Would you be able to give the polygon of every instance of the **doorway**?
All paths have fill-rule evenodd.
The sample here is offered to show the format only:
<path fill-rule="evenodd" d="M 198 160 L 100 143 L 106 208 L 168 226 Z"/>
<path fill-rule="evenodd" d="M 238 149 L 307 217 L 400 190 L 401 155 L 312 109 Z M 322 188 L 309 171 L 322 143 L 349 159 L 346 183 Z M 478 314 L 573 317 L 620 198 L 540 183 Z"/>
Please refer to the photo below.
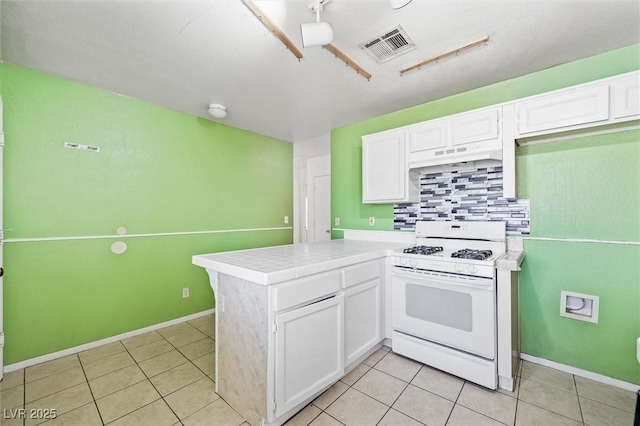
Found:
<path fill-rule="evenodd" d="M 330 155 L 308 158 L 306 171 L 307 176 L 306 201 L 306 214 L 304 220 L 305 226 L 306 242 L 312 242 L 329 241 L 331 238 L 331 178 Z"/>

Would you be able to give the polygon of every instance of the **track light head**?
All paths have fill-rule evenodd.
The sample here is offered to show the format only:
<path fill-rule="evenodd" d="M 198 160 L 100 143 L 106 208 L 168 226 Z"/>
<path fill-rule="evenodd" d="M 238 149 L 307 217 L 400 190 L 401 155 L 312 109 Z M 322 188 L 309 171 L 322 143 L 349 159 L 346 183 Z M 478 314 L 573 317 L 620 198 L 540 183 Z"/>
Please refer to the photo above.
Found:
<path fill-rule="evenodd" d="M 333 36 L 333 28 L 331 24 L 325 21 L 318 21 L 320 22 L 304 23 L 300 25 L 302 37 L 302 43 L 303 47 L 323 46 L 331 43 Z"/>
<path fill-rule="evenodd" d="M 334 34 L 332 25 L 328 22 L 324 21 L 320 21 L 320 12 L 322 11 L 323 7 L 330 0 L 316 0 L 309 5 L 309 9 L 316 14 L 316 22 L 310 23 L 304 23 L 300 25 L 301 31 L 303 47 L 323 46 L 331 43 Z"/>

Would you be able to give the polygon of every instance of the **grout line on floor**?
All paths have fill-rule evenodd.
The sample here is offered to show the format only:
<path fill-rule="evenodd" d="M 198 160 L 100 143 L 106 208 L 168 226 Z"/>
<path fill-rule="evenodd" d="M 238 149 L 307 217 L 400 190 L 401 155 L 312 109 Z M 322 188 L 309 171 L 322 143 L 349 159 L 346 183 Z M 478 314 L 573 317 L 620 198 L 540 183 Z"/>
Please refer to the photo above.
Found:
<path fill-rule="evenodd" d="M 579 393 L 578 392 L 578 388 L 575 376 L 576 375 L 572 375 L 572 377 L 576 392 L 576 397 L 578 402 L 578 406 L 581 418 L 583 424 L 585 424 L 584 414 L 583 413 L 582 406 Z"/>
<path fill-rule="evenodd" d="M 94 404 L 102 425 L 106 424 L 105 423 L 103 419 L 102 414 L 98 406 L 97 405 L 97 401 L 94 394 L 85 370 L 85 367 L 80 358 L 79 355 L 76 354 L 85 378 L 87 386 L 89 389 L 91 395 L 92 401 L 93 405 Z"/>

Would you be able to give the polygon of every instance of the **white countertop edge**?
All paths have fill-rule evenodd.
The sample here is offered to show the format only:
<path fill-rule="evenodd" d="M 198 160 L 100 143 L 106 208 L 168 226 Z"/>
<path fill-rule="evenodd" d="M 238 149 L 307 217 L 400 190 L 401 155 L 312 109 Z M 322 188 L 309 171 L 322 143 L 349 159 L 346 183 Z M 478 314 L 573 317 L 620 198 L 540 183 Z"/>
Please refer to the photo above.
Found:
<path fill-rule="evenodd" d="M 227 263 L 203 258 L 198 255 L 192 257 L 192 264 L 205 268 L 206 270 L 238 277 L 243 279 L 261 284 L 269 284 L 269 281 L 275 279 L 270 277 L 270 273 L 261 272 L 233 265 Z"/>
<path fill-rule="evenodd" d="M 496 259 L 496 269 L 504 269 L 512 271 L 519 271 L 525 255 L 524 251 L 519 251 L 511 250 L 506 252 L 500 257 Z"/>
<path fill-rule="evenodd" d="M 349 256 L 339 259 L 334 259 L 309 265 L 304 265 L 299 267 L 271 272 L 264 272 L 255 270 L 218 261 L 193 257 L 193 264 L 215 272 L 234 276 L 245 280 L 264 285 L 269 285 L 291 280 L 355 264 L 386 257 L 393 249 L 386 250 L 376 250 L 371 252 Z"/>
<path fill-rule="evenodd" d="M 192 256 L 192 263 L 208 270 L 233 276 L 263 285 L 270 285 L 327 271 L 388 256 L 394 250 L 404 247 L 405 243 L 384 243 L 368 240 L 355 240 L 373 244 L 371 249 L 364 247 L 361 252 L 301 266 L 266 272 L 232 264 L 212 258 L 207 258 L 208 255 L 214 257 L 223 253 L 232 253 L 225 252 L 196 255 Z M 284 246 L 273 246 L 260 248 L 232 251 L 236 253 L 258 251 L 276 248 Z M 331 240 L 336 242 L 345 240 Z"/>

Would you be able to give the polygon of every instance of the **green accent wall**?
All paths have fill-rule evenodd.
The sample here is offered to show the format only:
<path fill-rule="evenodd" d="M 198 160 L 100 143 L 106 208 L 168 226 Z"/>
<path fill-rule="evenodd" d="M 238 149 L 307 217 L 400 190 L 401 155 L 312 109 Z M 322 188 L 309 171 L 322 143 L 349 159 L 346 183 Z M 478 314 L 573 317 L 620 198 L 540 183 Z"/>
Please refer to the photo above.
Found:
<path fill-rule="evenodd" d="M 522 351 L 526 353 L 640 385 L 640 366 L 636 359 L 635 341 L 640 335 L 640 244 L 640 165 L 640 130 L 634 130 L 605 135 L 578 138 L 519 148 L 517 153 L 518 179 L 518 196 L 531 199 L 531 238 L 558 238 L 561 241 L 525 240 L 526 261 L 521 272 Z M 560 290 L 599 296 L 599 320 L 597 324 L 560 317 Z M 632 242 L 637 245 L 582 242 L 574 242 L 573 239 Z"/>
<path fill-rule="evenodd" d="M 531 199 L 531 237 L 555 238 L 563 241 L 525 240 L 526 257 L 521 275 L 521 305 L 522 349 L 524 353 L 640 385 L 640 369 L 635 356 L 635 341 L 640 335 L 640 168 L 640 132 L 636 130 L 601 136 L 582 137 L 574 134 L 574 139 L 519 148 L 517 152 L 518 197 Z M 340 217 L 341 228 L 393 230 L 393 204 L 367 205 L 361 203 L 361 136 L 368 134 L 521 98 L 640 69 L 640 45 L 636 44 L 410 108 L 333 130 L 331 140 L 332 186 L 332 218 Z M 600 299 L 600 323 L 594 324 L 560 317 L 560 290 L 597 295 Z M 630 241 L 636 244 L 575 243 L 571 239 Z M 368 216 L 376 216 L 376 226 L 368 227 Z M 342 238 L 342 232 L 333 229 L 332 238 Z"/>
<path fill-rule="evenodd" d="M 209 234 L 116 238 L 116 229 L 124 226 L 129 234 L 141 234 L 285 227 L 283 217 L 293 215 L 293 146 L 289 143 L 166 109 L 151 104 L 5 63 L 1 65 L 5 139 L 4 156 L 4 238 L 10 240 L 4 246 L 4 302 L 5 364 L 10 364 L 213 308 L 215 304 L 206 271 L 191 264 L 191 255 L 220 251 L 292 243 L 291 229 Z M 11 239 L 98 236 L 114 236 L 114 238 L 58 241 L 15 242 Z M 100 147 L 100 153 L 64 148 L 64 142 Z M 124 241 L 129 249 L 118 256 L 109 249 L 114 241 Z M 190 298 L 182 299 L 181 288 L 190 287 Z"/>

